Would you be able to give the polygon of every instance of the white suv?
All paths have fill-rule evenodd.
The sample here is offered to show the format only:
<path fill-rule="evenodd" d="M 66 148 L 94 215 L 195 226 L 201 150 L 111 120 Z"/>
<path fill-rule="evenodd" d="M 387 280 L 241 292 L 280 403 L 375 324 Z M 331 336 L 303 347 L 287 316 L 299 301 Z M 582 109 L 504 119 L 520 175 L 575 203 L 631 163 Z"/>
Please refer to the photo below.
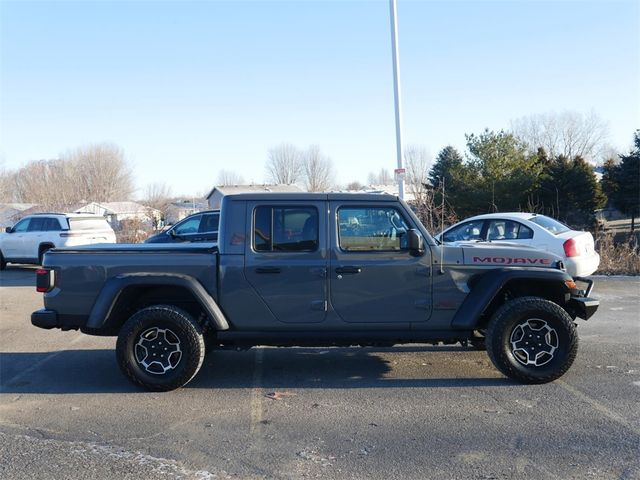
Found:
<path fill-rule="evenodd" d="M 36 214 L 25 217 L 19 221 L 12 227 L 6 228 L 6 233 L 0 233 L 0 270 L 4 270 L 8 262 L 15 263 L 25 263 L 41 265 L 44 253 L 51 248 L 100 243 L 116 243 L 115 233 L 104 217 L 91 214 Z"/>

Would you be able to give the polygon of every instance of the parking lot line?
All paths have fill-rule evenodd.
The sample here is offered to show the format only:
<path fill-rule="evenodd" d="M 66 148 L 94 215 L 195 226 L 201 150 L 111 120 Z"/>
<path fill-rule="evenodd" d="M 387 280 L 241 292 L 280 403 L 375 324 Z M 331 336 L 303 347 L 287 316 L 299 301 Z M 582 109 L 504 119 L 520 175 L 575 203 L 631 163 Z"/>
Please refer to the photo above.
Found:
<path fill-rule="evenodd" d="M 66 350 L 59 350 L 51 353 L 24 370 L 2 383 L 2 385 L 8 386 L 20 380 L 24 377 L 29 375 L 64 352 Z M 73 345 L 85 339 L 86 337 L 82 335 L 79 335 L 68 343 L 68 345 Z"/>
<path fill-rule="evenodd" d="M 260 450 L 260 444 L 262 440 L 261 430 L 262 412 L 262 387 L 263 367 L 264 349 L 256 346 L 255 351 L 255 359 L 254 372 L 252 382 L 251 400 L 250 404 L 251 412 L 250 437 L 251 445 L 251 449 L 256 450 Z"/>
<path fill-rule="evenodd" d="M 576 388 L 561 380 L 557 380 L 555 383 L 575 397 L 592 407 L 592 408 L 616 423 L 627 428 L 640 437 L 640 429 L 636 427 L 626 419 L 603 404 L 582 392 Z"/>

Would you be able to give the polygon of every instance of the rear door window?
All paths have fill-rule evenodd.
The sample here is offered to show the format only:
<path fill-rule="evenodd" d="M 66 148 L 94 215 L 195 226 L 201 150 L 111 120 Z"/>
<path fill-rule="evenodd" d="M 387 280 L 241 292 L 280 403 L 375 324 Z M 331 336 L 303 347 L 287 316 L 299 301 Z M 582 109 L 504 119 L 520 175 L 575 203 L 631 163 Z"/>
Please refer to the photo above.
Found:
<path fill-rule="evenodd" d="M 44 231 L 45 229 L 45 224 L 48 219 L 44 217 L 34 217 L 36 218 L 32 218 L 28 228 L 29 233 L 30 232 L 37 232 Z"/>
<path fill-rule="evenodd" d="M 210 233 L 218 231 L 219 221 L 219 214 L 204 214 L 199 227 L 199 233 Z"/>
<path fill-rule="evenodd" d="M 294 207 L 260 206 L 254 210 L 253 246 L 256 252 L 309 252 L 318 250 L 318 238 L 319 221 L 318 212 L 315 207 Z"/>
<path fill-rule="evenodd" d="M 48 218 L 45 224 L 44 230 L 49 231 L 60 231 L 63 229 L 62 228 L 58 219 L 56 218 Z"/>

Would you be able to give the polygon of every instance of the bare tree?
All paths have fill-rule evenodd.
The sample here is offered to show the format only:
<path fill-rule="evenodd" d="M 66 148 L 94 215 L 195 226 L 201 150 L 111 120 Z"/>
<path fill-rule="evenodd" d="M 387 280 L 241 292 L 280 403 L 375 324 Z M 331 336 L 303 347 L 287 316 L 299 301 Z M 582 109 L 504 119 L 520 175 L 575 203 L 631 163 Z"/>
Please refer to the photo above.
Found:
<path fill-rule="evenodd" d="M 307 191 L 312 192 L 320 192 L 329 190 L 332 186 L 334 182 L 334 174 L 332 161 L 329 157 L 323 154 L 318 145 L 311 145 L 304 154 L 303 161 L 303 171 L 304 183 Z"/>
<path fill-rule="evenodd" d="M 60 156 L 63 163 L 59 165 L 68 171 L 68 174 L 75 176 L 78 189 L 78 197 L 75 201 L 89 199 L 100 202 L 116 201 L 130 198 L 134 191 L 132 170 L 125 159 L 123 150 L 114 144 L 102 143 L 79 147 Z"/>
<path fill-rule="evenodd" d="M 607 143 L 609 132 L 608 124 L 593 111 L 588 114 L 583 114 L 573 111 L 567 111 L 560 113 L 549 113 L 526 116 L 511 122 L 511 131 L 522 140 L 527 143 L 532 153 L 536 152 L 539 147 L 544 148 L 551 158 L 562 155 L 568 158 L 579 156 L 596 163 L 610 148 Z"/>
<path fill-rule="evenodd" d="M 406 172 L 405 181 L 409 192 L 413 194 L 415 198 L 426 194 L 428 186 L 428 173 L 433 159 L 424 146 L 410 145 L 405 150 L 404 157 Z"/>
<path fill-rule="evenodd" d="M 63 154 L 60 159 L 32 161 L 12 175 L 15 201 L 39 204 L 48 208 L 55 208 L 83 201 L 116 201 L 130 198 L 133 192 L 133 175 L 121 149 L 113 144 L 98 144 L 81 147 Z"/>
<path fill-rule="evenodd" d="M 0 202 L 7 203 L 15 201 L 14 194 L 14 177 L 14 173 L 5 168 L 4 161 L 0 161 Z"/>
<path fill-rule="evenodd" d="M 272 148 L 268 152 L 268 158 L 266 166 L 267 174 L 267 181 L 277 184 L 282 184 L 291 185 L 301 180 L 303 172 L 302 152 L 298 148 L 290 144 L 284 143 Z"/>
<path fill-rule="evenodd" d="M 173 196 L 171 187 L 164 183 L 154 183 L 146 185 L 143 203 L 149 208 L 147 215 L 154 229 L 158 229 L 165 220 L 168 208 L 171 204 Z M 157 214 L 154 210 L 160 211 L 160 218 L 158 218 Z"/>
<path fill-rule="evenodd" d="M 387 169 L 381 168 L 378 173 L 370 172 L 368 175 L 367 180 L 370 185 L 386 185 L 390 184 L 394 182 L 394 178 Z"/>
<path fill-rule="evenodd" d="M 218 177 L 217 185 L 221 186 L 240 185 L 244 184 L 245 182 L 244 178 L 240 175 L 234 171 L 220 170 Z"/>

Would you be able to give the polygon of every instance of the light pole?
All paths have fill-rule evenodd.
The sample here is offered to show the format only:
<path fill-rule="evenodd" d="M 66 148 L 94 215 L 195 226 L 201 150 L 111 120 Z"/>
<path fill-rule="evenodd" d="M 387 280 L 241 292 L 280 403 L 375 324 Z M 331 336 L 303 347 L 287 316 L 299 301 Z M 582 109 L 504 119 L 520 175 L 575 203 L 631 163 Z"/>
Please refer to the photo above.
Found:
<path fill-rule="evenodd" d="M 400 78 L 397 27 L 397 4 L 396 0 L 389 0 L 390 6 L 391 39 L 392 41 L 392 58 L 393 64 L 394 86 L 395 116 L 396 134 L 397 168 L 394 172 L 398 182 L 398 191 L 400 199 L 404 199 L 404 175 L 405 171 L 403 167 L 403 151 L 402 134 L 401 111 Z"/>

